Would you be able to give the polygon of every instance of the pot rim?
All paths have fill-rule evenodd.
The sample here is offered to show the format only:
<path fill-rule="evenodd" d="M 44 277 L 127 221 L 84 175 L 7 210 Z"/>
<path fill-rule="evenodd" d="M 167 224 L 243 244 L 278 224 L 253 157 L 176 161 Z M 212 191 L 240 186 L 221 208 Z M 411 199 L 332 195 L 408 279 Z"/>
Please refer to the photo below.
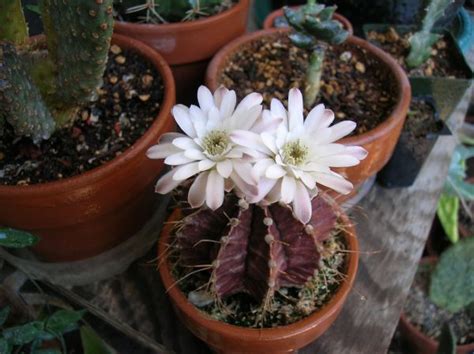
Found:
<path fill-rule="evenodd" d="M 411 332 L 416 341 L 431 349 L 434 353 L 439 343 L 439 342 L 425 334 L 409 321 L 403 309 L 400 315 L 400 321 L 401 325 L 405 327 L 406 331 Z M 455 346 L 457 349 L 456 353 L 465 352 L 469 352 L 474 350 L 474 342 Z M 427 264 L 434 264 L 438 262 L 439 258 L 438 256 L 427 256 L 420 259 L 419 263 L 420 265 Z"/>
<path fill-rule="evenodd" d="M 160 54 L 144 43 L 123 35 L 113 33 L 111 42 L 125 48 L 136 52 L 153 65 L 160 75 L 163 81 L 164 89 L 164 94 L 160 109 L 153 122 L 143 135 L 137 140 L 120 155 L 105 163 L 86 172 L 70 177 L 58 180 L 24 186 L 10 185 L 0 185 L 0 195 L 14 198 L 17 196 L 25 196 L 31 194 L 54 194 L 66 189 L 77 189 L 77 185 L 85 186 L 91 184 L 107 175 L 113 174 L 116 170 L 136 157 L 145 148 L 155 142 L 154 137 L 166 128 L 171 123 L 170 114 L 172 107 L 175 103 L 175 85 L 171 70 L 169 66 Z"/>
<path fill-rule="evenodd" d="M 346 42 L 366 50 L 376 57 L 392 71 L 397 85 L 397 102 L 389 116 L 374 128 L 362 134 L 341 139 L 339 142 L 347 145 L 363 145 L 368 144 L 388 134 L 389 131 L 395 128 L 400 121 L 405 119 L 411 100 L 411 86 L 408 78 L 406 74 L 399 64 L 388 54 L 365 40 L 355 36 L 350 36 Z M 262 30 L 247 34 L 234 40 L 221 49 L 214 57 L 210 63 L 206 72 L 206 85 L 213 91 L 218 88 L 217 75 L 229 56 L 238 51 L 241 46 L 259 38 L 276 35 L 291 31 L 287 28 L 272 28 L 270 29 Z"/>
<path fill-rule="evenodd" d="M 123 30 L 131 29 L 136 30 L 151 31 L 161 29 L 168 32 L 177 31 L 192 31 L 202 27 L 211 26 L 218 21 L 225 21 L 228 17 L 232 17 L 236 13 L 246 8 L 250 0 L 239 0 L 234 6 L 218 14 L 211 16 L 192 21 L 183 22 L 163 23 L 157 24 L 139 23 L 115 20 L 114 26 L 119 27 Z"/>
<path fill-rule="evenodd" d="M 263 24 L 263 29 L 267 29 L 274 28 L 273 24 L 276 18 L 283 15 L 283 7 L 270 12 L 265 18 Z M 337 12 L 335 12 L 333 16 L 333 19 L 338 21 L 341 22 L 350 35 L 353 35 L 353 28 L 352 24 L 346 17 L 341 14 Z M 290 8 L 297 9 L 301 6 L 290 6 Z"/>
<path fill-rule="evenodd" d="M 331 200 L 331 204 L 336 210 L 344 225 L 346 225 L 344 234 L 349 250 L 354 252 L 348 252 L 347 280 L 343 282 L 331 299 L 320 309 L 308 316 L 294 323 L 287 325 L 274 328 L 249 328 L 233 325 L 213 319 L 190 303 L 175 283 L 175 279 L 172 277 L 167 261 L 161 261 L 159 265 L 159 270 L 165 289 L 177 307 L 193 320 L 201 326 L 207 328 L 224 336 L 238 339 L 244 337 L 250 340 L 269 341 L 276 337 L 280 339 L 291 338 L 312 329 L 323 323 L 343 306 L 347 297 L 353 286 L 357 274 L 359 255 L 359 247 L 354 225 L 349 218 L 335 202 Z M 158 244 L 158 258 L 164 259 L 168 248 L 168 240 L 174 224 L 166 223 L 161 233 Z M 171 215 L 168 220 L 172 220 L 179 217 L 180 210 L 176 209 Z"/>

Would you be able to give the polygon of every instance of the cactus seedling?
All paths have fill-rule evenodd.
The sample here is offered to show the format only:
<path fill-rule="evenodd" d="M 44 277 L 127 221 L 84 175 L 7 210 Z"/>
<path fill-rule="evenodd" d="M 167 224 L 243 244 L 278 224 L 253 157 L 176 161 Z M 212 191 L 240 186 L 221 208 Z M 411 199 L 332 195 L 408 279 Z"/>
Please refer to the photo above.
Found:
<path fill-rule="evenodd" d="M 0 6 L 0 134 L 5 123 L 10 124 L 17 135 L 30 137 L 36 142 L 49 137 L 55 129 L 69 124 L 74 118 L 78 109 L 92 98 L 96 88 L 100 85 L 107 60 L 107 56 L 113 28 L 112 0 L 85 1 L 81 0 L 41 0 L 40 8 L 46 35 L 47 51 L 40 46 L 28 43 L 26 23 L 22 12 L 20 0 L 6 0 Z"/>
<path fill-rule="evenodd" d="M 308 68 L 306 74 L 306 79 L 304 93 L 304 100 L 306 108 L 310 109 L 314 104 L 319 93 L 323 68 L 324 59 L 328 44 L 335 45 L 343 43 L 347 38 L 349 34 L 346 30 L 344 30 L 341 23 L 333 19 L 336 6 L 327 7 L 321 4 L 317 4 L 315 0 L 308 0 L 307 4 L 296 9 L 284 8 L 284 13 L 289 25 L 293 28 L 294 32 L 289 37 L 293 44 L 301 48 L 311 50 Z"/>
<path fill-rule="evenodd" d="M 428 5 L 425 15 L 423 19 L 421 29 L 410 37 L 409 41 L 410 43 L 410 51 L 406 61 L 407 65 L 411 68 L 417 67 L 424 63 L 431 55 L 432 46 L 443 36 L 432 32 L 435 23 L 443 16 L 445 10 L 453 0 L 431 0 Z"/>

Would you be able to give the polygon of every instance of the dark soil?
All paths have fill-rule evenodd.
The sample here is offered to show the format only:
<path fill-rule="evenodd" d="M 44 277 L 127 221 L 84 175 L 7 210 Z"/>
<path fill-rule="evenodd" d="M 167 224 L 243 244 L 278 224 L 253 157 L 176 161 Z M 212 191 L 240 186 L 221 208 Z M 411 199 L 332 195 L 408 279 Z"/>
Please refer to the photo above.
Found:
<path fill-rule="evenodd" d="M 346 257 L 344 240 L 340 234 L 336 234 L 322 244 L 327 253 L 323 257 L 317 277 L 313 277 L 303 288 L 280 288 L 276 293 L 269 307 L 264 310 L 261 304 L 247 294 L 241 293 L 230 296 L 220 301 L 214 301 L 213 295 L 204 290 L 199 291 L 200 295 L 206 301 L 211 303 L 199 309 L 216 319 L 234 325 L 253 328 L 268 328 L 286 325 L 296 322 L 308 316 L 328 303 L 343 281 L 346 273 Z M 210 272 L 202 272 L 183 278 L 187 274 L 185 269 L 179 267 L 179 263 L 175 260 L 174 269 L 175 278 L 183 280 L 178 282 L 180 288 L 187 296 L 197 289 L 203 289 L 209 282 Z"/>
<path fill-rule="evenodd" d="M 98 100 L 80 110 L 73 126 L 56 131 L 51 138 L 36 146 L 27 138 L 18 139 L 8 125 L 0 142 L 0 185 L 28 185 L 53 181 L 77 175 L 104 164 L 122 153 L 145 133 L 158 114 L 164 93 L 162 78 L 152 65 L 135 53 L 127 50 L 122 51 L 118 46 L 112 45 L 102 87 L 97 90 Z"/>
<path fill-rule="evenodd" d="M 447 38 L 442 38 L 433 46 L 432 55 L 426 62 L 417 68 L 408 69 L 405 60 L 409 53 L 410 49 L 409 38 L 413 33 L 409 32 L 405 34 L 398 34 L 395 29 L 391 27 L 386 33 L 379 33 L 371 30 L 368 34 L 368 40 L 377 45 L 387 52 L 391 54 L 408 73 L 411 76 L 441 77 L 452 78 L 468 78 L 468 75 L 462 68 L 453 56 L 456 50 L 453 43 Z"/>
<path fill-rule="evenodd" d="M 447 321 L 451 326 L 456 336 L 458 345 L 466 344 L 474 342 L 474 331 L 471 330 L 474 328 L 474 309 L 466 308 L 454 314 L 438 307 L 428 297 L 430 276 L 433 269 L 433 265 L 423 264 L 419 266 L 413 285 L 410 289 L 404 309 L 405 314 L 411 323 L 421 330 L 422 332 L 436 340 L 439 336 L 441 332 L 443 324 Z"/>
<path fill-rule="evenodd" d="M 357 122 L 357 130 L 352 134 L 360 134 L 372 129 L 390 116 L 397 99 L 394 79 L 386 69 L 380 66 L 377 60 L 369 55 L 363 50 L 347 44 L 328 48 L 325 60 L 319 103 L 323 103 L 329 108 L 335 112 L 336 120 L 344 120 L 349 119 Z M 281 99 L 286 105 L 288 92 L 291 87 L 303 88 L 306 69 L 308 65 L 308 52 L 291 44 L 285 33 L 277 37 L 273 36 L 255 40 L 245 47 L 241 48 L 228 63 L 219 81 L 227 87 L 236 90 L 239 99 L 253 91 L 262 93 L 264 97 L 264 103 L 269 105 L 272 98 Z"/>
<path fill-rule="evenodd" d="M 406 147 L 410 150 L 417 161 L 422 162 L 424 158 L 428 155 L 434 143 L 433 138 L 437 134 L 443 129 L 443 123 L 438 119 L 436 119 L 434 107 L 423 99 L 413 98 L 410 106 L 402 133 Z"/>

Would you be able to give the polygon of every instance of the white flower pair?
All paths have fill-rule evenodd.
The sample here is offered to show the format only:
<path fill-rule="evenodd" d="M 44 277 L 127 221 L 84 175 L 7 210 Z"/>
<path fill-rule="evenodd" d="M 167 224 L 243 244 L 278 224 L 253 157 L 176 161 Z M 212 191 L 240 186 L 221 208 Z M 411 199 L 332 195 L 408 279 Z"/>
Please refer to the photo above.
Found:
<path fill-rule="evenodd" d="M 347 120 L 331 126 L 335 114 L 321 104 L 312 109 L 305 121 L 303 115 L 303 99 L 299 89 L 290 89 L 287 111 L 279 100 L 272 99 L 270 110 L 262 110 L 262 95 L 255 93 L 248 94 L 237 106 L 235 91 L 221 87 L 213 94 L 203 85 L 198 90 L 199 106 L 176 105 L 172 112 L 178 125 L 185 134 L 169 133 L 162 135 L 159 144 L 148 149 L 147 156 L 153 159 L 165 159 L 165 163 L 175 167 L 157 182 L 156 191 L 163 194 L 168 193 L 189 178 L 197 175 L 189 190 L 188 201 L 192 207 L 200 207 L 205 203 L 210 209 L 216 209 L 222 205 L 225 191 L 233 190 L 244 197 L 251 203 L 263 202 L 270 203 L 280 201 L 292 205 L 296 217 L 303 223 L 309 222 L 312 213 L 311 200 L 318 192 L 317 183 L 343 194 L 349 193 L 353 186 L 340 175 L 332 171 L 330 167 L 345 167 L 357 165 L 368 153 L 361 147 L 334 143 L 354 130 L 357 124 Z"/>

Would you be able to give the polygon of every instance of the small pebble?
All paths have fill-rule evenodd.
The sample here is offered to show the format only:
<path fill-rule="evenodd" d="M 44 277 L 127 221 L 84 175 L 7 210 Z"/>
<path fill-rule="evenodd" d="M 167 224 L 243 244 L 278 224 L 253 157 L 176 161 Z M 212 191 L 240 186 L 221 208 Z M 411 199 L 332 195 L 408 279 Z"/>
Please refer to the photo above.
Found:
<path fill-rule="evenodd" d="M 352 59 L 352 53 L 350 51 L 346 51 L 342 53 L 339 58 L 343 61 L 346 62 L 350 61 L 351 57 Z"/>
<path fill-rule="evenodd" d="M 139 95 L 139 99 L 144 102 L 148 101 L 150 99 L 150 95 L 148 94 L 144 94 L 146 95 Z"/>
<path fill-rule="evenodd" d="M 365 73 L 366 69 L 364 64 L 360 62 L 357 62 L 355 65 L 356 70 L 362 73 Z"/>
<path fill-rule="evenodd" d="M 112 84 L 116 84 L 118 81 L 118 77 L 116 76 L 113 76 L 109 77 L 109 82 Z"/>
<path fill-rule="evenodd" d="M 141 80 L 144 87 L 147 87 L 151 85 L 154 79 L 152 75 L 146 74 L 141 77 Z"/>
<path fill-rule="evenodd" d="M 113 44 L 115 45 L 111 45 L 110 50 L 112 53 L 116 55 L 121 53 L 122 52 L 121 48 L 117 45 Z"/>
<path fill-rule="evenodd" d="M 115 56 L 115 61 L 119 64 L 121 65 L 125 63 L 126 62 L 126 58 L 124 56 L 120 55 L 116 57 Z"/>
<path fill-rule="evenodd" d="M 342 119 L 346 117 L 346 114 L 342 112 L 337 112 L 336 115 L 337 118 Z"/>

